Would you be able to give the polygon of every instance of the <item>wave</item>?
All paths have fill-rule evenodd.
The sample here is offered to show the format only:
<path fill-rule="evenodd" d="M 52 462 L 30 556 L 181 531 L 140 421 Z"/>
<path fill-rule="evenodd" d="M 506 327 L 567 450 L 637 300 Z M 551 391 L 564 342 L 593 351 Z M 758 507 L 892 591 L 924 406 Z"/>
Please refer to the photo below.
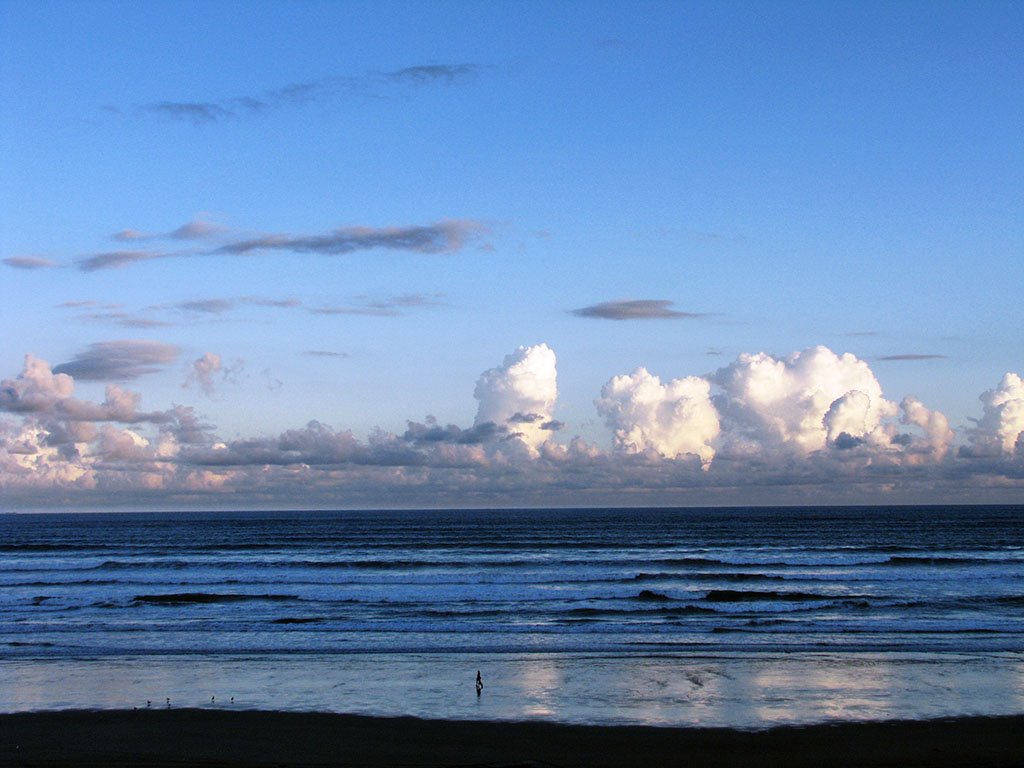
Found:
<path fill-rule="evenodd" d="M 1024 561 L 1012 559 L 994 559 L 973 557 L 951 556 L 910 556 L 902 555 L 889 557 L 883 564 L 895 566 L 952 566 L 1024 564 Z"/>
<path fill-rule="evenodd" d="M 752 602 L 761 601 L 799 602 L 816 601 L 829 601 L 856 599 L 846 596 L 840 596 L 801 592 L 757 591 L 723 590 L 710 590 L 702 600 L 709 602 L 718 603 Z"/>
<path fill-rule="evenodd" d="M 743 582 L 750 581 L 784 581 L 790 578 L 782 575 L 758 573 L 718 572 L 657 572 L 653 573 L 641 572 L 630 578 L 622 579 L 622 581 L 673 581 L 689 579 L 699 579 Z"/>
<path fill-rule="evenodd" d="M 319 623 L 325 620 L 321 617 L 283 617 L 271 621 L 272 624 L 284 625 L 295 624 L 304 624 Z"/>
<path fill-rule="evenodd" d="M 598 618 L 604 616 L 612 617 L 635 616 L 686 616 L 719 614 L 719 611 L 712 608 L 692 605 L 685 605 L 643 609 L 624 609 L 585 607 L 575 608 L 564 611 L 563 615 L 575 617 Z"/>
<path fill-rule="evenodd" d="M 223 603 L 258 601 L 299 601 L 299 597 L 295 595 L 267 594 L 248 594 L 182 593 L 169 593 L 171 594 L 138 595 L 133 598 L 134 604 L 146 604 L 169 605 Z"/>

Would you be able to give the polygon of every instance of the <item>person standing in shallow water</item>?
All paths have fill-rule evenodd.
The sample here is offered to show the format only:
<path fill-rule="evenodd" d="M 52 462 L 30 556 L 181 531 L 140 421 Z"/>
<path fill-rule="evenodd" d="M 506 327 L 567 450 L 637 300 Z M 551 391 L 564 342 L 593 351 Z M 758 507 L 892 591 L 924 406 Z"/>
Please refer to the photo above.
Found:
<path fill-rule="evenodd" d="M 483 688 L 483 683 L 481 673 L 478 669 L 476 677 L 476 693 L 478 697 L 480 696 Z"/>

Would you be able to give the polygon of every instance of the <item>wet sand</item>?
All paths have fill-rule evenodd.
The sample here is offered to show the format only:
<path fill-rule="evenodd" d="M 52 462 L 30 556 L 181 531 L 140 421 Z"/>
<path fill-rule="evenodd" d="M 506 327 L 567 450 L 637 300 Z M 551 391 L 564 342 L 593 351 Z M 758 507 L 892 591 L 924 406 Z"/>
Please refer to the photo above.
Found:
<path fill-rule="evenodd" d="M 720 728 L 680 728 L 559 725 L 541 722 L 485 722 L 382 718 L 333 714 L 199 709 L 126 711 L 72 711 L 0 714 L 0 765 L 7 766 L 533 766 L 787 766 L 1024 766 L 1024 716 L 963 718 L 943 720 L 829 724 L 744 731 Z"/>

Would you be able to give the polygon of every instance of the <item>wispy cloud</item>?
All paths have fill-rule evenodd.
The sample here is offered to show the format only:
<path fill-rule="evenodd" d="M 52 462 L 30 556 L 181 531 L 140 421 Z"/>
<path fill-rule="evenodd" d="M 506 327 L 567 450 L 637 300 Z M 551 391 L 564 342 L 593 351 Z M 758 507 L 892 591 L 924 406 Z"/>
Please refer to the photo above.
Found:
<path fill-rule="evenodd" d="M 656 319 L 688 319 L 706 317 L 705 313 L 695 313 L 672 309 L 673 302 L 668 300 L 616 300 L 596 304 L 570 311 L 578 317 L 619 320 Z"/>
<path fill-rule="evenodd" d="M 353 227 L 339 228 L 323 234 L 286 234 L 270 233 L 253 236 L 229 235 L 228 229 L 203 221 L 194 221 L 165 234 L 149 235 L 132 230 L 125 230 L 114 235 L 117 240 L 200 240 L 218 236 L 223 244 L 213 248 L 196 247 L 184 250 L 141 249 L 119 250 L 93 254 L 77 259 L 78 268 L 86 272 L 119 268 L 156 259 L 242 255 L 275 252 L 310 253 L 326 255 L 339 255 L 378 249 L 430 254 L 455 252 L 461 249 L 471 240 L 488 230 L 479 220 L 441 220 L 432 224 L 389 227 Z"/>
<path fill-rule="evenodd" d="M 306 350 L 301 353 L 305 356 L 327 358 L 349 358 L 350 356 L 348 353 L 322 350 Z"/>
<path fill-rule="evenodd" d="M 89 272 L 98 270 L 120 268 L 137 263 L 170 256 L 175 254 L 136 250 L 126 250 L 98 253 L 78 260 L 78 266 L 80 270 Z"/>
<path fill-rule="evenodd" d="M 23 270 L 36 270 L 53 268 L 57 266 L 52 260 L 39 257 L 7 257 L 2 260 L 3 263 L 10 267 Z"/>
<path fill-rule="evenodd" d="M 210 221 L 205 218 L 196 218 L 168 232 L 149 233 L 133 229 L 121 230 L 110 237 L 114 240 L 120 242 L 134 242 L 156 240 L 198 240 L 207 239 L 229 231 L 224 226 Z"/>
<path fill-rule="evenodd" d="M 483 69 L 478 65 L 467 63 L 449 64 L 439 63 L 412 66 L 384 73 L 368 73 L 358 76 L 329 76 L 304 82 L 298 82 L 267 90 L 258 94 L 216 98 L 211 100 L 161 100 L 138 107 L 142 112 L 199 125 L 205 125 L 262 114 L 275 109 L 300 107 L 313 102 L 335 100 L 357 96 L 380 97 L 400 86 L 422 88 L 438 85 L 452 85 L 475 76 Z"/>
<path fill-rule="evenodd" d="M 102 381 L 127 381 L 159 370 L 176 359 L 180 351 L 176 346 L 157 341 L 145 340 L 117 340 L 95 343 L 69 361 L 53 368 L 54 374 L 68 374 L 79 380 Z"/>
<path fill-rule="evenodd" d="M 317 235 L 266 234 L 255 238 L 239 240 L 219 247 L 214 253 L 241 255 L 256 251 L 286 251 L 337 255 L 378 248 L 426 253 L 441 253 L 459 250 L 469 237 L 484 229 L 479 222 L 464 220 L 452 220 L 421 226 L 389 227 L 378 228 L 368 227 L 353 227 L 336 229 L 328 233 Z"/>
<path fill-rule="evenodd" d="M 217 122 L 225 118 L 232 118 L 237 116 L 235 112 L 220 104 L 215 103 L 162 101 L 143 106 L 145 111 L 163 115 L 174 119 L 185 120 L 198 124 Z"/>
<path fill-rule="evenodd" d="M 358 297 L 357 303 L 347 305 L 319 307 L 310 310 L 313 314 L 322 315 L 396 316 L 408 309 L 437 307 L 442 305 L 438 295 L 410 294 L 403 295 L 382 299 L 370 299 L 366 297 Z"/>
<path fill-rule="evenodd" d="M 434 64 L 430 65 L 417 65 L 386 73 L 386 77 L 392 81 L 421 86 L 430 85 L 435 83 L 452 84 L 459 80 L 476 75 L 479 71 L 480 67 L 470 64 Z"/>
<path fill-rule="evenodd" d="M 235 305 L 235 301 L 224 299 L 206 299 L 183 302 L 177 305 L 177 308 L 187 311 L 214 314 L 219 314 L 233 309 Z"/>
<path fill-rule="evenodd" d="M 948 356 L 944 354 L 931 354 L 908 353 L 904 354 L 883 355 L 877 358 L 880 361 L 919 361 L 941 359 L 946 359 Z"/>

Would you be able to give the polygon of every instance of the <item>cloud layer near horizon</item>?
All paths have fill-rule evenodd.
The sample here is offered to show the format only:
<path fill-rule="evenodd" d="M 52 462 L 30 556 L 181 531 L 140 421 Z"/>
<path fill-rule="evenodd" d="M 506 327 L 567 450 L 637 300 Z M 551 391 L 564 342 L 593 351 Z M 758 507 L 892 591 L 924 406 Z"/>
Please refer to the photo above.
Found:
<path fill-rule="evenodd" d="M 479 407 L 471 428 L 410 420 L 401 434 L 379 429 L 362 441 L 349 430 L 314 421 L 277 435 L 223 440 L 188 407 L 142 412 L 140 395 L 109 383 L 102 403 L 75 398 L 75 368 L 53 367 L 30 354 L 20 375 L 0 381 L 0 445 L 0 487 L 12 504 L 52 503 L 56 497 L 81 506 L 117 499 L 131 505 L 389 506 L 415 504 L 505 505 L 519 503 L 572 504 L 600 496 L 608 503 L 686 503 L 691 499 L 733 498 L 738 489 L 784 488 L 790 497 L 827 491 L 831 499 L 859 500 L 867 490 L 882 499 L 906 489 L 940 496 L 952 488 L 1024 488 L 1024 379 L 1012 372 L 980 396 L 982 413 L 958 444 L 945 416 L 911 396 L 889 401 L 866 361 L 819 346 L 779 358 L 763 353 L 745 355 L 709 374 L 665 381 L 643 368 L 608 380 L 594 404 L 613 434 L 607 448 L 564 436 L 555 418 L 557 390 L 556 355 L 546 344 L 519 348 L 479 377 L 474 393 Z M 98 343 L 76 361 L 82 378 L 127 378 L 151 357 L 125 358 L 125 341 L 115 349 Z M 191 383 L 208 394 L 225 370 L 219 354 L 208 352 L 192 363 Z M 170 351 L 154 348 L 165 362 Z"/>

